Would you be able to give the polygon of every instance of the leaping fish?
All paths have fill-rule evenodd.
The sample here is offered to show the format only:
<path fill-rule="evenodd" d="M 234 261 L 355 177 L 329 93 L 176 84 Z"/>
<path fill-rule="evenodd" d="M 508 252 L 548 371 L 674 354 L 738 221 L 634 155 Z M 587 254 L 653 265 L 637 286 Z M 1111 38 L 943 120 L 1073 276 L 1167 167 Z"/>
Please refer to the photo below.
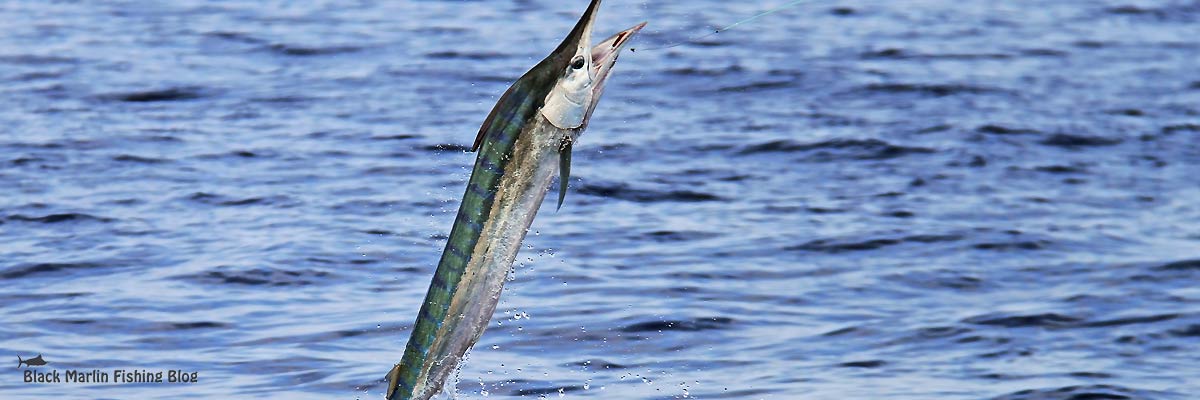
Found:
<path fill-rule="evenodd" d="M 472 148 L 478 155 L 454 224 L 401 360 L 389 373 L 387 398 L 393 400 L 429 399 L 443 389 L 444 382 L 483 333 L 494 311 L 511 265 L 555 174 L 561 175 L 558 202 L 560 208 L 566 191 L 573 144 L 587 126 L 618 56 L 632 37 L 645 26 L 643 22 L 591 46 L 592 29 L 601 0 L 593 0 L 571 32 L 552 53 L 517 80 L 503 95 L 482 124 Z"/>

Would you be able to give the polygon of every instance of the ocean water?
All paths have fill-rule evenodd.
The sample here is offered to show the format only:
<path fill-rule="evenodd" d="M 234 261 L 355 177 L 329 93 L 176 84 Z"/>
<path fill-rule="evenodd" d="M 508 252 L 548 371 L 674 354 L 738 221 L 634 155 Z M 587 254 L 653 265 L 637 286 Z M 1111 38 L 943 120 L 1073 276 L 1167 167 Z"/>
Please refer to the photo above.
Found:
<path fill-rule="evenodd" d="M 598 36 L 650 21 L 622 59 L 588 130 L 575 149 L 572 187 L 560 212 L 549 202 L 534 223 L 491 325 L 457 376 L 456 398 L 721 399 L 1196 399 L 1200 388 L 1200 2 L 1179 0 L 1025 1 L 815 1 L 670 49 L 649 50 L 704 34 L 787 1 L 607 1 L 599 14 Z M 474 155 L 465 151 L 499 93 L 562 40 L 587 1 L 11 1 L 0 6 L 0 355 L 43 356 L 50 365 L 0 371 L 0 398 L 128 399 L 205 398 L 381 399 L 386 371 L 399 360 L 457 207 Z M 184 384 L 35 384 L 21 381 L 26 369 L 195 370 L 199 382 Z"/>

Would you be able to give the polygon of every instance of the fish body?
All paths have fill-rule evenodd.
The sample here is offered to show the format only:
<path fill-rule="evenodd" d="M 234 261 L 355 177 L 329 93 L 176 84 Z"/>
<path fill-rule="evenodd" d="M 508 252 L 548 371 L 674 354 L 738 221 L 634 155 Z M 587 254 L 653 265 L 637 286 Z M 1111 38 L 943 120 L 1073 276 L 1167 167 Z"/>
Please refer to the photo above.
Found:
<path fill-rule="evenodd" d="M 42 366 L 48 364 L 43 358 L 41 354 L 37 355 L 39 356 L 25 360 L 18 355 L 18 369 L 24 364 L 26 366 Z"/>
<path fill-rule="evenodd" d="M 561 205 L 573 143 L 585 129 L 619 53 L 644 23 L 619 33 L 594 46 L 590 45 L 591 28 L 601 0 L 593 0 L 578 24 L 558 48 L 514 83 L 502 97 L 484 122 L 473 147 L 478 153 L 458 214 L 401 360 L 388 375 L 388 398 L 393 400 L 428 399 L 440 392 L 445 381 L 484 332 L 495 309 L 505 281 L 523 240 L 556 173 L 563 180 L 559 200 Z"/>
<path fill-rule="evenodd" d="M 399 385 L 419 393 L 441 389 L 428 384 L 423 388 L 416 385 L 422 382 L 443 382 L 456 367 L 465 353 L 480 337 L 492 316 L 509 269 L 514 261 L 520 245 L 557 170 L 559 142 L 568 133 L 548 123 L 537 122 L 522 130 L 523 138 L 512 144 L 511 156 L 507 162 L 502 162 L 497 151 L 484 151 L 496 157 L 482 156 L 476 165 L 505 166 L 494 170 L 508 172 L 492 180 L 487 179 L 490 171 L 474 175 L 486 175 L 470 181 L 458 219 L 452 229 L 453 233 L 440 264 L 449 266 L 435 274 L 427 300 L 420 311 L 417 324 L 405 353 L 405 360 L 419 360 L 428 365 L 423 368 L 404 369 Z M 479 215 L 471 211 L 477 205 L 491 202 L 489 210 Z"/>

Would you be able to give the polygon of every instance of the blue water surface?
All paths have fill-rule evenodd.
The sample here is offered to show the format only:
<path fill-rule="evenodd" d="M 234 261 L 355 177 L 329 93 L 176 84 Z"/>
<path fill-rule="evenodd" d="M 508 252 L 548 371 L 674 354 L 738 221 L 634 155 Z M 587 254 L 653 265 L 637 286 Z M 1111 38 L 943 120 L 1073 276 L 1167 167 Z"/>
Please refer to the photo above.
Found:
<path fill-rule="evenodd" d="M 687 40 L 787 1 L 605 1 L 597 36 L 650 21 L 619 64 L 587 133 L 576 147 L 570 192 L 561 211 L 548 204 L 534 223 L 491 325 L 456 378 L 457 398 L 726 399 L 1195 399 L 1200 391 L 1200 2 L 1183 0 L 1021 1 L 813 1 L 668 50 L 651 48 Z M 0 8 L 0 356 L 44 354 L 48 369 L 179 369 L 199 372 L 194 384 L 28 384 L 18 369 L 0 370 L 0 398 L 122 399 L 231 398 L 382 398 L 384 373 L 398 360 L 452 222 L 474 155 L 466 151 L 487 112 L 511 82 L 558 44 L 587 1 L 10 1 Z"/>

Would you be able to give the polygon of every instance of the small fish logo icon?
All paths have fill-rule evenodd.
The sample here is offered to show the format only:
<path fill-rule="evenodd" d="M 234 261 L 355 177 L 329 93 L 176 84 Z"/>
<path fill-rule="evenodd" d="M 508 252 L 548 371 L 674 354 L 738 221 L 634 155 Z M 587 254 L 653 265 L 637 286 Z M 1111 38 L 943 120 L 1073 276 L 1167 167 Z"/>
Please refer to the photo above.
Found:
<path fill-rule="evenodd" d="M 42 366 L 48 364 L 39 353 L 36 357 L 25 360 L 18 355 L 18 369 L 23 364 L 30 367 L 35 366 Z"/>

